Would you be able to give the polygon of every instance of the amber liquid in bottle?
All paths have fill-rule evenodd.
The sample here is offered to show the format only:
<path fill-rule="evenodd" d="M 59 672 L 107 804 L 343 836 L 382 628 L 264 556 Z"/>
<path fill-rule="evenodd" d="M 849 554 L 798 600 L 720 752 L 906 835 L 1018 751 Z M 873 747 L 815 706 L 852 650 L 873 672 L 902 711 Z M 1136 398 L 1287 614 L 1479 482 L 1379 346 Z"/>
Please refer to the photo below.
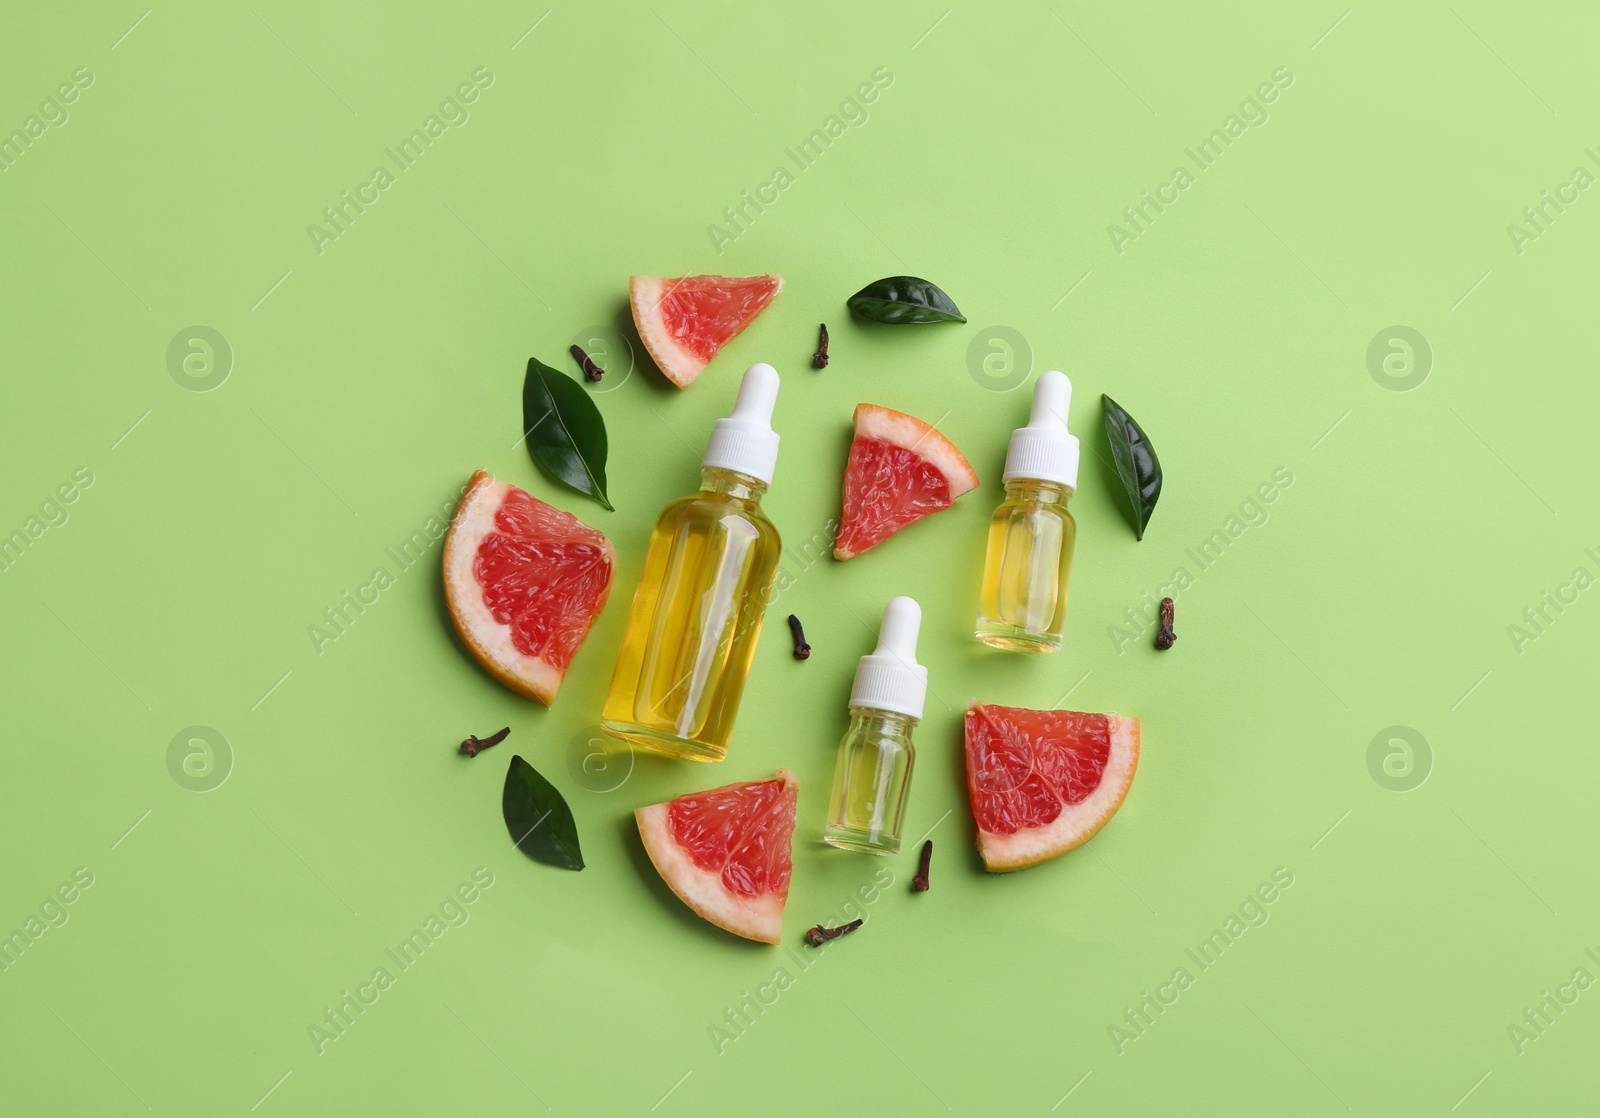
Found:
<path fill-rule="evenodd" d="M 709 466 L 702 470 L 702 490 L 666 506 L 654 529 L 601 721 L 606 731 L 641 748 L 695 760 L 721 761 L 725 756 L 758 639 L 781 549 L 779 535 L 758 504 L 767 486 L 754 477 Z"/>
<path fill-rule="evenodd" d="M 1066 508 L 1072 489 L 1049 481 L 1016 478 L 1006 481 L 1006 497 L 991 520 L 975 636 L 991 646 L 1017 651 L 1051 652 L 1061 647 L 1076 534 L 1076 522 Z"/>

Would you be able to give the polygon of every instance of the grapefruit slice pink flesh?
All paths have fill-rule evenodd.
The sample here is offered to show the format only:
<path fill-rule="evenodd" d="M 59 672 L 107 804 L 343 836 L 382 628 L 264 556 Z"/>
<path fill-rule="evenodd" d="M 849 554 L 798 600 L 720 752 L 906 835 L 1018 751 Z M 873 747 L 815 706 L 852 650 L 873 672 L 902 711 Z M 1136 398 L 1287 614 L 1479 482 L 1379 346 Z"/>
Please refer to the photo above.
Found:
<path fill-rule="evenodd" d="M 855 430 L 844 479 L 841 523 L 834 549 L 835 558 L 845 560 L 864 552 L 917 520 L 949 507 L 957 497 L 977 487 L 979 479 L 966 459 L 946 437 L 921 419 L 883 407 L 862 403 L 854 410 Z"/>
<path fill-rule="evenodd" d="M 1138 719 L 1116 715 L 990 706 L 974 702 L 966 709 L 965 742 L 969 796 L 977 831 L 977 847 L 989 872 L 1018 870 L 1054 858 L 1090 840 L 1120 807 L 1130 787 L 1139 759 L 1140 735 Z"/>
<path fill-rule="evenodd" d="M 444 550 L 443 573 L 448 610 L 464 643 L 484 668 L 506 686 L 547 705 L 554 699 L 570 662 L 607 599 L 616 563 L 614 548 L 603 534 L 571 515 L 479 470 L 474 474 L 453 519 Z"/>
<path fill-rule="evenodd" d="M 798 782 L 791 772 L 780 769 L 771 780 L 728 785 L 638 809 L 635 813 L 642 840 L 654 866 L 674 893 L 702 918 L 740 937 L 767 943 L 779 943 L 791 872 L 791 839 L 795 823 Z"/>
<path fill-rule="evenodd" d="M 693 382 L 726 343 L 743 331 L 780 292 L 784 282 L 778 274 L 744 277 L 705 275 L 676 278 L 637 275 L 630 277 L 630 302 L 634 321 L 644 345 L 664 374 L 681 389 Z"/>

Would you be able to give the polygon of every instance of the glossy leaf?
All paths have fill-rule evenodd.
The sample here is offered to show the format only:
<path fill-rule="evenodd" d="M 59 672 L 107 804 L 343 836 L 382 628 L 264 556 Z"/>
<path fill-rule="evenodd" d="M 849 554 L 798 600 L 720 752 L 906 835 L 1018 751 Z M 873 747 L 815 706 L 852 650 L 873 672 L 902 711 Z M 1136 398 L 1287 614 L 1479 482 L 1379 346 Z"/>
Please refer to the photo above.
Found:
<path fill-rule="evenodd" d="M 557 867 L 579 870 L 584 868 L 575 821 L 562 794 L 520 756 L 512 757 L 503 791 L 503 815 L 510 834 L 517 846 L 531 858 Z"/>
<path fill-rule="evenodd" d="M 554 479 L 600 502 L 608 511 L 613 509 L 606 492 L 605 466 L 608 453 L 608 440 L 603 418 L 593 400 L 575 380 L 535 359 L 529 361 L 523 392 L 523 425 L 528 448 L 536 463 Z"/>
<path fill-rule="evenodd" d="M 935 284 L 916 277 L 899 276 L 882 279 L 868 285 L 849 298 L 848 304 L 855 313 L 871 320 L 891 324 L 920 324 L 951 321 L 963 322 L 967 321 L 951 299 Z"/>
<path fill-rule="evenodd" d="M 1109 396 L 1103 396 L 1104 425 L 1115 468 L 1128 497 L 1137 538 L 1141 539 L 1158 500 L 1162 486 L 1162 468 L 1148 437 L 1136 421 Z"/>

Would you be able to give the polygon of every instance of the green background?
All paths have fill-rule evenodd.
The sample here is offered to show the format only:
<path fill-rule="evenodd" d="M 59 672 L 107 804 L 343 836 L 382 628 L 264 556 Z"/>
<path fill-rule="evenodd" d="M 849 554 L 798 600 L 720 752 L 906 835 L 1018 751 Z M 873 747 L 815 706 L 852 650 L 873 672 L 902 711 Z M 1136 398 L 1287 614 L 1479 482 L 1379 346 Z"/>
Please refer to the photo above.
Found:
<path fill-rule="evenodd" d="M 94 479 L 0 576 L 6 766 L 0 932 L 23 928 L 79 866 L 95 881 L 0 977 L 6 1112 L 91 1114 L 666 1113 L 1572 1113 L 1599 1088 L 1600 989 L 1517 1041 L 1525 1009 L 1583 970 L 1600 978 L 1600 903 L 1593 892 L 1594 676 L 1600 542 L 1593 477 L 1593 190 L 1531 228 L 1521 212 L 1595 164 L 1594 13 L 1465 7 L 1232 4 L 1224 11 L 1027 4 L 714 4 L 346 7 L 267 2 L 8 10 L 0 131 L 18 129 L 78 66 L 95 80 L 0 178 L 5 375 L 0 532 L 19 530 L 79 467 Z M 782 456 L 766 507 L 787 541 L 786 571 L 727 762 L 716 768 L 647 759 L 582 770 L 653 515 L 695 482 L 698 453 L 750 360 L 779 367 Z M 614 594 L 549 711 L 494 684 L 454 643 L 441 609 L 436 548 L 406 572 L 388 556 L 481 466 L 604 529 L 621 557 Z M 1138 714 L 1144 759 L 1123 811 L 1091 845 L 1046 866 L 999 878 L 979 870 L 961 775 L 960 710 L 969 699 Z M 1085 448 L 1068 646 L 1053 657 L 1004 656 L 970 639 L 983 537 L 1007 441 L 1041 369 L 1068 371 Z M 629 817 L 634 807 L 784 765 L 803 781 L 785 947 L 739 943 L 691 917 L 653 876 Z M 882 864 L 816 842 L 854 664 L 894 593 L 920 599 L 931 688 L 906 837 L 934 833 L 933 889 L 911 895 L 912 853 Z M 864 399 L 938 421 L 983 477 L 982 490 L 848 565 L 800 554 L 829 531 L 853 406 Z M 783 296 L 685 393 L 628 356 L 627 275 L 772 271 L 788 280 Z M 543 479 L 516 441 L 527 357 L 576 372 L 562 351 L 576 336 L 601 338 L 614 514 Z M 572 800 L 589 866 L 579 875 L 532 863 L 511 847 L 497 803 L 513 751 L 545 772 Z M 449 132 L 320 254 L 306 230 L 480 66 L 495 79 Z M 318 1048 L 308 1031 L 483 866 L 495 884 L 336 1041 Z M 1145 540 L 1134 541 L 1099 432 L 1102 391 L 1136 415 L 1159 448 L 1167 483 Z M 850 321 L 843 300 L 868 280 L 904 272 L 933 278 L 971 321 L 901 330 Z M 1207 171 L 1186 156 L 1282 66 L 1294 81 Z M 221 386 L 198 393 L 167 365 L 198 324 L 221 333 L 233 356 Z M 882 66 L 894 80 L 810 168 L 787 155 Z M 1189 956 L 1281 867 L 1294 881 L 1208 970 Z M 1183 567 L 1175 650 L 1115 635 Z M 396 582 L 320 655 L 307 629 L 382 565 Z M 1107 227 L 1184 165 L 1196 182 L 1119 252 Z M 795 181 L 719 255 L 709 226 L 782 167 Z M 805 926 L 840 919 L 884 866 L 861 932 L 818 953 L 798 946 Z M 782 968 L 793 981 L 721 1051 L 711 1027 Z M 1111 1029 L 1182 966 L 1194 981 L 1134 1040 Z M 173 766 L 197 725 L 229 744 L 195 780 Z M 1508 628 L 1564 586 L 1570 599 L 1520 641 Z M 508 723 L 511 741 L 472 762 L 455 745 Z M 802 616 L 817 652 L 796 664 L 781 619 Z M 1220 529 L 1228 547 L 1204 572 L 1188 552 Z M 819 320 L 833 331 L 833 364 L 809 368 Z M 1278 469 L 1293 477 L 1268 506 L 1249 503 Z"/>

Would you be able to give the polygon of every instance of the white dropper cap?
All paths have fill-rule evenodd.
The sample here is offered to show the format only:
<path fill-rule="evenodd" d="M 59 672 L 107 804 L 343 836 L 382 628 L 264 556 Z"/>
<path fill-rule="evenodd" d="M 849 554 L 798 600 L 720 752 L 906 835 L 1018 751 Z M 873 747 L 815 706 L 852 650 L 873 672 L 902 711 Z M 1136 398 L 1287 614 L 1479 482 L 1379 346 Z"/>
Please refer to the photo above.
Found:
<path fill-rule="evenodd" d="M 910 597 L 900 596 L 890 600 L 885 609 L 877 647 L 874 652 L 860 659 L 849 702 L 851 707 L 863 707 L 903 714 L 919 720 L 923 714 L 927 683 L 927 669 L 916 662 L 916 648 L 922 613 L 917 602 Z"/>
<path fill-rule="evenodd" d="M 1017 478 L 1036 479 L 1053 482 L 1075 490 L 1078 476 L 1080 448 L 1078 439 L 1068 432 L 1068 418 L 1072 388 L 1069 378 L 1060 371 L 1046 371 L 1036 381 L 1030 420 L 1026 427 L 1016 429 L 1010 441 L 1003 475 L 1005 479 Z"/>
<path fill-rule="evenodd" d="M 726 469 L 754 477 L 767 484 L 772 480 L 780 438 L 771 428 L 771 418 L 779 388 L 779 376 L 771 364 L 757 363 L 746 368 L 732 415 L 716 422 L 703 457 L 703 466 Z"/>

